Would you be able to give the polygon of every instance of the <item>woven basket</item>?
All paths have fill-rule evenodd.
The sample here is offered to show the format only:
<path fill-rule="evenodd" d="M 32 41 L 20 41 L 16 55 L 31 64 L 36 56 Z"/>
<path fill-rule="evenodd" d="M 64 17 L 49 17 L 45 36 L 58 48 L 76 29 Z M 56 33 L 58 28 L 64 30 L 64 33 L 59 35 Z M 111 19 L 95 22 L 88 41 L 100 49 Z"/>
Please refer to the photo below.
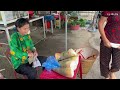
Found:
<path fill-rule="evenodd" d="M 87 74 L 91 68 L 96 59 L 98 55 L 98 50 L 95 49 L 90 47 L 85 47 L 87 48 L 80 48 L 80 50 L 82 50 L 81 54 L 79 55 L 82 55 L 81 63 L 82 65 L 82 74 Z M 84 58 L 83 59 L 83 57 L 84 57 Z"/>
<path fill-rule="evenodd" d="M 81 60 L 82 62 L 81 61 L 82 65 L 82 74 L 87 74 L 91 68 L 96 59 L 97 58 L 92 58 L 94 59 L 87 59 Z"/>

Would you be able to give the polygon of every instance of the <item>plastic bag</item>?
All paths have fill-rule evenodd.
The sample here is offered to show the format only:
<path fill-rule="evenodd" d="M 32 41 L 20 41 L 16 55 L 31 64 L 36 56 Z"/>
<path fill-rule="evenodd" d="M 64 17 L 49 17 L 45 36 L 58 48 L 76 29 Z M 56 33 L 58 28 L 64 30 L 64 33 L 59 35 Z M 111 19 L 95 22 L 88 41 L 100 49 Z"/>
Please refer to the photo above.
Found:
<path fill-rule="evenodd" d="M 61 67 L 60 66 L 59 62 L 56 60 L 54 56 L 49 56 L 46 61 L 46 63 L 45 61 L 42 65 L 43 68 L 44 66 L 46 70 L 51 71 L 53 69 Z"/>
<path fill-rule="evenodd" d="M 37 57 L 36 56 L 34 63 L 33 61 L 33 66 L 31 66 L 35 68 L 41 66 L 41 64 Z"/>

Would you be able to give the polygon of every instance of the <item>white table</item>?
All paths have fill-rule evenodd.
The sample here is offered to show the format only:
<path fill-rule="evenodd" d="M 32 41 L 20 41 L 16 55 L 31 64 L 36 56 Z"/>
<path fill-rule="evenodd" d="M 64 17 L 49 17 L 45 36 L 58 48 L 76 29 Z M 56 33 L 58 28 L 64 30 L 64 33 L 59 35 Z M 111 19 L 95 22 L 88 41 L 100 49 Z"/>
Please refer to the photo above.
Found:
<path fill-rule="evenodd" d="M 46 32 L 45 34 L 46 29 L 45 31 L 45 25 L 44 16 L 38 16 L 40 17 L 36 17 L 29 20 L 29 22 L 32 22 L 42 19 L 43 26 L 44 34 L 44 38 L 43 39 L 47 38 L 46 37 Z M 35 43 L 36 44 L 40 41 L 42 40 L 40 40 Z"/>
<path fill-rule="evenodd" d="M 7 37 L 9 43 L 10 39 L 9 29 L 12 29 L 16 26 L 14 24 L 5 26 L 1 24 L 0 26 L 0 30 L 5 30 Z M 43 26 L 44 34 L 44 38 L 46 38 L 45 28 L 44 17 L 45 16 L 40 16 L 38 17 L 34 17 L 36 18 L 29 19 L 30 24 L 31 23 L 38 20 L 42 19 Z"/>

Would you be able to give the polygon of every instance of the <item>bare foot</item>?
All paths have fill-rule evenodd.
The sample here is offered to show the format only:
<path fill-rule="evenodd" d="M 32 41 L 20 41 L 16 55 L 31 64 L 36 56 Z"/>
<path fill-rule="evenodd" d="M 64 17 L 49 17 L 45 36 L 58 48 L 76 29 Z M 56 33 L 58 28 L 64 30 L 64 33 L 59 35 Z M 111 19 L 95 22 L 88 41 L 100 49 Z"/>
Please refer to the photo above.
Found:
<path fill-rule="evenodd" d="M 108 78 L 104 78 L 106 79 L 110 79 L 110 76 L 106 77 Z"/>
<path fill-rule="evenodd" d="M 110 75 L 110 79 L 117 79 L 114 72 L 111 72 Z"/>
<path fill-rule="evenodd" d="M 106 79 L 110 79 L 110 77 L 106 77 L 108 78 L 104 78 Z"/>

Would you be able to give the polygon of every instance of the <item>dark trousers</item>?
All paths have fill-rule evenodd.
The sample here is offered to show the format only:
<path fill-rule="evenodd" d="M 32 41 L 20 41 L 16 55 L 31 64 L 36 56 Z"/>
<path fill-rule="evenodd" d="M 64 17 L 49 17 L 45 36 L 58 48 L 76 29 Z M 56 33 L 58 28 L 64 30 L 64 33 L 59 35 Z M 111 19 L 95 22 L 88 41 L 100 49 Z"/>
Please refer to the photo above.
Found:
<path fill-rule="evenodd" d="M 37 73 L 36 69 L 32 67 L 32 64 L 27 63 L 25 64 L 20 65 L 17 69 L 15 69 L 16 72 L 20 74 L 25 75 L 29 78 L 27 79 L 36 79 Z M 47 57 L 41 56 L 36 57 L 38 58 L 41 64 L 41 65 L 46 61 Z M 44 69 L 43 67 L 42 69 Z"/>
<path fill-rule="evenodd" d="M 116 48 L 109 48 L 105 46 L 104 45 L 103 41 L 101 41 L 100 46 L 100 67 L 101 75 L 107 78 L 109 74 L 109 72 L 114 72 L 119 71 L 120 67 L 120 50 Z M 112 59 L 111 67 L 109 66 L 111 59 Z M 112 55 L 112 58 L 111 57 Z"/>

